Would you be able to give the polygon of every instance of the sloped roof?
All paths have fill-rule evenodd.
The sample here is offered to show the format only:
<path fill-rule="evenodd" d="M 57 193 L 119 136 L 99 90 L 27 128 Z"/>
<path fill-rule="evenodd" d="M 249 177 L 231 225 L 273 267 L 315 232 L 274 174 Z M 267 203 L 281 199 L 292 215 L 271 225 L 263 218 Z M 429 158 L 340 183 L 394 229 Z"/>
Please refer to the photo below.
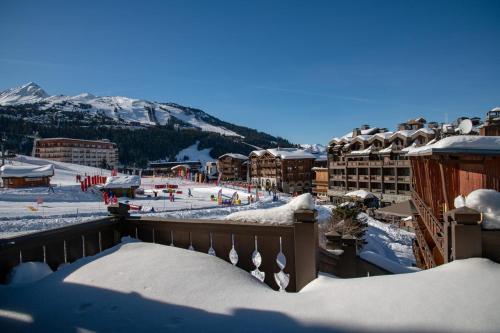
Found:
<path fill-rule="evenodd" d="M 139 187 L 141 184 L 141 180 L 139 176 L 135 175 L 129 175 L 125 176 L 112 176 L 107 178 L 106 182 L 103 187 L 105 189 L 124 188 Z"/>
<path fill-rule="evenodd" d="M 23 166 L 11 165 L 5 165 L 0 168 L 0 173 L 2 178 L 25 178 L 46 177 L 50 177 L 54 175 L 54 168 L 52 164 L 40 166 L 36 165 Z"/>
<path fill-rule="evenodd" d="M 436 143 L 412 149 L 407 155 L 410 156 L 419 156 L 437 154 L 449 154 L 494 155 L 500 155 L 500 136 L 481 136 L 460 135 L 456 136 L 450 136 L 436 142 Z"/>
<path fill-rule="evenodd" d="M 316 159 L 316 156 L 304 150 L 293 148 L 271 148 L 273 149 L 268 149 L 267 151 L 274 156 L 283 159 Z"/>
<path fill-rule="evenodd" d="M 227 153 L 222 155 L 218 158 L 220 159 L 227 156 L 235 159 L 245 160 L 249 159 L 247 158 L 249 157 L 241 154 L 235 153 Z"/>

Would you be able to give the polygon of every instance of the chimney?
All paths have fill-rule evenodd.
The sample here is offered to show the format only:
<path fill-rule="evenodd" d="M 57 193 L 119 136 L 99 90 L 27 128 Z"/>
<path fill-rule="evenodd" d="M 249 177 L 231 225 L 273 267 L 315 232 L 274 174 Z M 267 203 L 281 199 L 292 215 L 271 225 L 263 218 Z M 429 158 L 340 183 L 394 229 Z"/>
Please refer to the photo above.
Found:
<path fill-rule="evenodd" d="M 366 130 L 370 128 L 370 126 L 366 124 L 365 124 L 361 126 L 361 130 Z"/>
<path fill-rule="evenodd" d="M 361 130 L 358 128 L 354 128 L 352 133 L 352 137 L 357 137 L 355 136 L 361 135 Z"/>

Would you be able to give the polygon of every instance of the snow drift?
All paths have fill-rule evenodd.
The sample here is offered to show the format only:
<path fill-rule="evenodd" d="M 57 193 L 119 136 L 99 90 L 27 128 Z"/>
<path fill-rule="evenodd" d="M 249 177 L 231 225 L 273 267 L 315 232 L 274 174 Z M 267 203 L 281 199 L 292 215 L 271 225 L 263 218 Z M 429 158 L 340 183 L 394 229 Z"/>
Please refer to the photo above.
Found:
<path fill-rule="evenodd" d="M 454 201 L 455 208 L 459 208 L 465 206 L 477 210 L 483 214 L 483 218 L 482 227 L 485 229 L 500 229 L 500 192 L 490 189 L 478 189 L 468 194 L 467 197 L 459 196 Z"/>
<path fill-rule="evenodd" d="M 225 217 L 226 220 L 262 223 L 273 224 L 290 224 L 294 222 L 294 212 L 298 210 L 311 210 L 315 208 L 314 200 L 311 194 L 307 193 L 299 196 L 293 199 L 285 205 L 268 209 L 261 209 L 244 211 L 233 213 Z"/>

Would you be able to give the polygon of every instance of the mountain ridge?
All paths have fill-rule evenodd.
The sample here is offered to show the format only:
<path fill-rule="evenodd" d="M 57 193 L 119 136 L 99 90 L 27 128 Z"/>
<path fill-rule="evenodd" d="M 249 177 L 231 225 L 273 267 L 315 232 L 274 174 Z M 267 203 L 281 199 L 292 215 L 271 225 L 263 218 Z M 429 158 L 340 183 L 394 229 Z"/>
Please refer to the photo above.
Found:
<path fill-rule="evenodd" d="M 159 159 L 175 159 L 180 151 L 199 142 L 199 149 L 211 148 L 210 154 L 214 159 L 227 152 L 246 154 L 257 148 L 288 147 L 293 146 L 288 140 L 258 131 L 254 129 L 226 122 L 210 115 L 202 110 L 173 103 L 162 103 L 119 96 L 96 96 L 88 92 L 73 96 L 57 95 L 49 95 L 36 83 L 31 82 L 27 84 L 0 92 L 0 131 L 8 135 L 7 148 L 28 155 L 32 148 L 32 139 L 36 132 L 40 137 L 69 137 L 83 139 L 108 139 L 118 144 L 120 162 L 126 165 L 147 165 L 147 161 Z"/>

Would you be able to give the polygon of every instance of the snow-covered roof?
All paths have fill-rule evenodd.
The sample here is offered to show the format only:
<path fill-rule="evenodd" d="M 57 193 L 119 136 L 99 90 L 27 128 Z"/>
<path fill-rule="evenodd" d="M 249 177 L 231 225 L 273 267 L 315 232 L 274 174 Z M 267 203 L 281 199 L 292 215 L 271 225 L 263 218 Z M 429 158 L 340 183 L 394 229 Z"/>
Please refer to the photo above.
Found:
<path fill-rule="evenodd" d="M 490 110 L 491 111 L 500 111 L 500 107 L 495 107 Z"/>
<path fill-rule="evenodd" d="M 135 175 L 129 175 L 125 176 L 112 176 L 107 178 L 106 182 L 103 187 L 104 189 L 123 188 L 139 187 L 141 184 L 141 180 L 139 176 Z"/>
<path fill-rule="evenodd" d="M 377 133 L 373 135 L 370 139 L 370 143 L 371 142 L 377 138 L 380 138 L 385 140 L 390 138 L 392 136 L 393 132 L 380 132 L 382 133 Z"/>
<path fill-rule="evenodd" d="M 402 149 L 401 148 L 401 152 L 406 153 L 404 152 L 408 152 L 412 150 L 417 147 L 417 143 L 415 142 L 414 141 L 411 145 Z"/>
<path fill-rule="evenodd" d="M 355 191 L 349 192 L 345 194 L 345 196 L 350 197 L 357 197 L 362 199 L 373 198 L 376 196 L 372 193 L 368 191 L 364 190 L 357 190 Z"/>
<path fill-rule="evenodd" d="M 377 153 L 383 154 L 387 154 L 392 152 L 393 150 L 394 145 L 392 142 L 389 146 L 383 149 L 379 150 L 379 152 Z"/>
<path fill-rule="evenodd" d="M 428 134 L 429 135 L 434 135 L 436 130 L 426 127 L 416 130 L 415 133 L 411 136 L 415 136 L 419 134 L 420 133 Z"/>
<path fill-rule="evenodd" d="M 407 137 L 405 138 L 413 136 L 417 130 L 400 130 L 393 133 L 390 138 L 391 140 L 396 137 L 398 136 Z"/>
<path fill-rule="evenodd" d="M 312 154 L 306 151 L 301 149 L 291 148 L 271 148 L 273 149 L 268 149 L 267 151 L 274 156 L 283 159 L 316 159 L 315 155 Z"/>
<path fill-rule="evenodd" d="M 463 154 L 497 155 L 500 155 L 500 136 L 480 136 L 461 135 L 457 136 L 450 136 L 436 142 L 436 143 L 412 149 L 411 151 L 406 154 L 409 156 L 414 156 L 429 155 L 437 153 L 448 154 L 448 153 Z"/>
<path fill-rule="evenodd" d="M 181 165 L 177 165 L 171 168 L 171 170 L 184 169 L 190 169 L 191 167 L 187 164 L 179 164 Z"/>
<path fill-rule="evenodd" d="M 234 159 L 247 160 L 248 158 L 249 157 L 241 154 L 235 153 L 227 153 L 220 156 L 219 159 L 226 157 L 230 157 Z"/>
<path fill-rule="evenodd" d="M 262 150 L 255 150 L 250 153 L 251 154 L 253 154 L 259 157 L 263 155 L 266 151 L 265 149 L 260 149 Z"/>
<path fill-rule="evenodd" d="M 375 149 L 373 145 L 370 145 L 369 147 L 363 150 L 359 150 L 351 151 L 350 154 L 353 155 L 366 155 L 372 153 L 374 150 Z"/>
<path fill-rule="evenodd" d="M 54 175 L 54 168 L 52 164 L 40 166 L 34 165 L 23 166 L 13 165 L 5 165 L 0 168 L 0 173 L 2 178 L 27 178 L 46 177 L 50 177 Z"/>

